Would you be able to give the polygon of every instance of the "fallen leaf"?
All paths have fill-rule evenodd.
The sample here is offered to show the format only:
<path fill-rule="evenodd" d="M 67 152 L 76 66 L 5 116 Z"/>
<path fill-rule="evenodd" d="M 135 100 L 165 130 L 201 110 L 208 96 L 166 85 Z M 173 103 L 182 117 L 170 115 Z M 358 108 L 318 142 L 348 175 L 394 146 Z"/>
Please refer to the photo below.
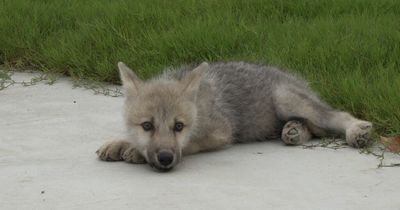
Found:
<path fill-rule="evenodd" d="M 400 136 L 390 137 L 386 137 L 380 136 L 380 140 L 382 144 L 386 146 L 386 147 L 390 152 L 399 153 L 400 153 Z"/>

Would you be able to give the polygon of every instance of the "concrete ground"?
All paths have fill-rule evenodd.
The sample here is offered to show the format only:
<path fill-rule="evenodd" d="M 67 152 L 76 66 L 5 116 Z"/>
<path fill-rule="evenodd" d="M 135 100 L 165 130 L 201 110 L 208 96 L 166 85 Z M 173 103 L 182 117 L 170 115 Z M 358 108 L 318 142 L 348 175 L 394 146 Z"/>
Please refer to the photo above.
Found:
<path fill-rule="evenodd" d="M 185 157 L 183 162 L 170 173 L 160 173 L 153 171 L 148 165 L 136 165 L 119 162 L 101 162 L 96 158 L 95 151 L 106 141 L 124 134 L 121 109 L 124 98 L 99 95 L 94 95 L 93 91 L 80 88 L 73 89 L 67 78 L 61 78 L 52 86 L 41 83 L 28 87 L 17 84 L 0 91 L 0 209 L 180 209 L 375 209 L 400 209 L 400 167 L 384 168 L 377 169 L 378 160 L 372 155 L 359 154 L 357 150 L 349 148 L 335 150 L 324 148 L 305 149 L 301 146 L 293 147 L 284 146 L 280 141 L 276 141 L 239 145 L 220 151 Z M 12 77 L 17 81 L 30 81 L 32 74 L 17 73 Z M 386 155 L 385 162 L 400 162 L 399 156 Z"/>

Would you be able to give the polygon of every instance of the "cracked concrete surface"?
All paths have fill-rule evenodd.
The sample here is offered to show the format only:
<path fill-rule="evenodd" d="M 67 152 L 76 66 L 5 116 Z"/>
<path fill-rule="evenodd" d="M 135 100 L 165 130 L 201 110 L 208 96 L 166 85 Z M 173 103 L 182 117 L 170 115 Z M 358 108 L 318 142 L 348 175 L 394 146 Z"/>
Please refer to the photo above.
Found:
<path fill-rule="evenodd" d="M 183 162 L 170 173 L 160 173 L 153 171 L 148 165 L 134 165 L 121 162 L 101 162 L 96 158 L 95 151 L 107 140 L 125 135 L 122 119 L 122 97 L 115 98 L 102 95 L 94 95 L 93 91 L 80 88 L 73 89 L 67 78 L 61 78 L 52 85 L 48 85 L 41 83 L 28 87 L 13 85 L 0 92 L 0 209 L 175 209 L 367 209 L 400 209 L 400 168 L 377 168 L 377 159 L 371 155 L 364 155 L 351 148 L 332 150 L 324 148 L 305 149 L 301 147 L 285 146 L 279 141 L 272 141 L 248 144 L 236 145 L 224 150 L 185 157 Z M 17 81 L 30 80 L 33 74 L 23 73 L 15 73 L 12 78 Z M 385 161 L 399 161 L 399 157 L 387 155 Z"/>

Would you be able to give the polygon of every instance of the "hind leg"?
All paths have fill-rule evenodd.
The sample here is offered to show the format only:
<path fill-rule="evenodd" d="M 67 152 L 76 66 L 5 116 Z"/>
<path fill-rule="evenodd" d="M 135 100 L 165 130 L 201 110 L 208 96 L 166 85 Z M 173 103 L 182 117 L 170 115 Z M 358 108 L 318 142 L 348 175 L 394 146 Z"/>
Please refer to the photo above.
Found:
<path fill-rule="evenodd" d="M 348 144 L 354 147 L 361 147 L 365 146 L 370 138 L 370 134 L 372 129 L 372 123 L 360 120 L 347 113 L 332 109 L 332 108 L 320 100 L 319 100 L 317 96 L 309 90 L 301 87 L 281 86 L 274 92 L 274 101 L 278 116 L 281 119 L 287 121 L 294 118 L 301 118 L 306 120 L 306 123 L 313 126 L 307 126 L 313 134 L 322 137 L 327 135 L 345 137 Z"/>
<path fill-rule="evenodd" d="M 312 136 L 306 124 L 303 122 L 296 120 L 291 120 L 286 123 L 283 128 L 282 131 L 281 140 L 288 145 L 300 145 L 305 143 L 310 140 Z"/>

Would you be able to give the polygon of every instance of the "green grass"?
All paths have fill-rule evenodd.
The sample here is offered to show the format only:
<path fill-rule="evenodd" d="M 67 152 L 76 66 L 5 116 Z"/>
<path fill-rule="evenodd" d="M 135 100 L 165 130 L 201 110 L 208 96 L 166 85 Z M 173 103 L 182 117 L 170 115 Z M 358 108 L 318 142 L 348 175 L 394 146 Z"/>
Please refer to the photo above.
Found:
<path fill-rule="evenodd" d="M 44 0 L 40 1 L 28 0 L 0 0 L 0 65 L 22 67 L 31 66 L 46 72 L 65 73 L 75 78 L 95 81 L 118 82 L 116 62 L 122 60 L 135 69 L 145 79 L 157 73 L 167 66 L 174 66 L 185 63 L 224 60 L 243 60 L 274 65 L 296 71 L 305 77 L 324 99 L 337 108 L 349 111 L 359 117 L 373 121 L 382 135 L 395 135 L 400 133 L 400 0 L 280 0 L 206 0 L 202 1 L 188 0 L 165 1 L 148 0 L 144 1 L 134 0 Z"/>

